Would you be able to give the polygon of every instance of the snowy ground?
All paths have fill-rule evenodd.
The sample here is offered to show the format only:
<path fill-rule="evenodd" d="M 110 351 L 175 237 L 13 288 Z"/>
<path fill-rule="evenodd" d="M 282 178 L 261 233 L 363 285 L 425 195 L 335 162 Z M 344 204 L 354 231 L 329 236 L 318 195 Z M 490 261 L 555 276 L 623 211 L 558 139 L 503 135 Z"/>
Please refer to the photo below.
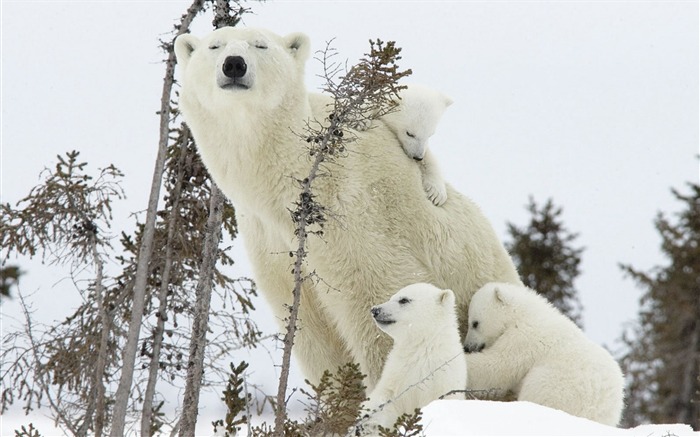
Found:
<path fill-rule="evenodd" d="M 442 400 L 433 402 L 423 409 L 423 423 L 425 436 L 632 436 L 647 437 L 700 436 L 700 432 L 695 432 L 686 424 L 645 425 L 630 429 L 614 428 L 556 410 L 527 402 L 461 401 Z"/>
<path fill-rule="evenodd" d="M 466 401 L 442 400 L 433 402 L 423 409 L 423 417 L 424 435 L 428 437 L 437 436 L 620 436 L 651 437 L 693 436 L 700 437 L 700 432 L 694 432 L 688 425 L 672 424 L 645 425 L 630 429 L 615 428 L 570 415 L 563 412 L 527 402 Z M 61 435 L 59 430 L 51 427 L 47 418 L 34 416 L 29 418 L 25 417 L 21 420 L 11 420 L 3 425 L 2 436 L 9 436 L 8 431 L 33 421 L 44 436 Z M 214 435 L 211 431 L 211 418 L 202 413 L 198 422 L 197 435 Z M 252 421 L 258 426 L 263 420 L 270 424 L 275 420 L 272 416 L 259 417 L 255 416 Z M 6 421 L 4 417 L 0 417 L 0 421 Z M 241 431 L 245 433 L 245 426 Z"/>

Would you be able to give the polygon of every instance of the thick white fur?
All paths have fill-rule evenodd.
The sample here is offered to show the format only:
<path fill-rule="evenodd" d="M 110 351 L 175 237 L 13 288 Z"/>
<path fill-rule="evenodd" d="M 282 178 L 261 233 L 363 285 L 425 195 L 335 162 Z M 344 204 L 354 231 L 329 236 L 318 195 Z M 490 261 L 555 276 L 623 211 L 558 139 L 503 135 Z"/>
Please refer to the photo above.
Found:
<path fill-rule="evenodd" d="M 300 328 L 295 341 L 295 354 L 306 377 L 316 383 L 325 369 L 334 370 L 353 359 L 367 376 L 366 383 L 370 391 L 377 382 L 391 342 L 379 334 L 366 309 L 388 299 L 391 291 L 416 282 L 426 282 L 454 290 L 460 320 L 465 324 L 470 297 L 484 282 L 495 281 L 520 283 L 514 265 L 490 225 L 475 204 L 448 186 L 449 199 L 440 209 L 431 204 L 423 192 L 419 168 L 403 152 L 395 135 L 383 124 L 358 134 L 347 156 L 327 168 L 331 176 L 317 179 L 313 186 L 319 202 L 332 212 L 324 229 L 324 238 L 310 237 L 306 268 L 322 278 L 317 284 L 307 280 L 301 293 Z M 284 304 L 290 304 L 293 285 L 289 252 L 297 247 L 289 211 L 300 192 L 294 179 L 307 177 L 311 162 L 303 135 L 306 121 L 327 118 L 326 97 L 307 93 L 304 86 L 304 66 L 311 48 L 306 35 L 294 34 L 283 37 L 259 28 L 220 28 L 201 40 L 191 35 L 180 35 L 175 45 L 181 76 L 180 108 L 196 140 L 202 159 L 214 180 L 236 207 L 238 221 L 258 285 L 281 323 L 289 314 Z M 219 88 L 223 61 L 228 56 L 241 56 L 247 61 L 246 88 Z"/>
<path fill-rule="evenodd" d="M 372 313 L 378 326 L 393 338 L 393 346 L 384 366 L 380 380 L 362 409 L 371 413 L 363 430 L 372 432 L 377 424 L 387 428 L 391 427 L 401 414 L 411 413 L 453 390 L 464 390 L 467 384 L 467 367 L 459 334 L 454 295 L 451 290 L 442 290 L 430 284 L 418 283 L 407 286 L 395 294 L 385 303 L 372 308 Z M 448 395 L 446 399 L 464 399 L 464 393 Z"/>
<path fill-rule="evenodd" d="M 523 286 L 491 283 L 484 286 L 473 297 L 469 311 L 469 328 L 465 342 L 465 350 L 476 351 L 466 355 L 470 374 L 468 388 L 479 390 L 493 388 L 512 391 L 520 401 L 530 401 L 615 427 L 619 422 L 623 407 L 623 376 L 618 364 L 605 349 L 589 340 L 577 326 L 548 302 L 544 297 Z"/>

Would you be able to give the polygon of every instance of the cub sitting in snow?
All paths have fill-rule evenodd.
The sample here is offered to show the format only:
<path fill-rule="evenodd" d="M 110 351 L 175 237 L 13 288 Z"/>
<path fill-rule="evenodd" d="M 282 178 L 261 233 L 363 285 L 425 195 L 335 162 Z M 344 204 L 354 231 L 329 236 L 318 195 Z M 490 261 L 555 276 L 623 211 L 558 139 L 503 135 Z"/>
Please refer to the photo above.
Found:
<path fill-rule="evenodd" d="M 378 327 L 391 336 L 394 343 L 385 363 L 380 379 L 363 407 L 368 413 L 367 425 L 363 425 L 362 433 L 374 433 L 378 424 L 389 429 L 400 415 L 413 412 L 453 390 L 464 390 L 467 382 L 467 369 L 459 335 L 454 293 L 450 290 L 442 290 L 425 282 L 406 286 L 390 298 L 387 302 L 372 308 L 371 312 Z M 448 399 L 464 399 L 464 393 L 449 395 Z"/>
<path fill-rule="evenodd" d="M 618 424 L 623 407 L 623 376 L 618 364 L 605 349 L 589 340 L 575 324 L 534 291 L 522 286 L 489 282 L 473 296 L 469 309 L 468 330 L 465 342 L 466 359 L 470 374 L 468 388 L 476 390 L 498 389 L 512 391 L 519 401 L 528 401 L 564 411 L 571 414 L 614 426 Z"/>
<path fill-rule="evenodd" d="M 395 102 L 397 106 L 391 111 L 380 118 L 398 138 L 405 153 L 410 157 L 419 162 L 422 175 L 423 188 L 431 201 L 437 206 L 443 205 L 448 197 L 445 183 L 436 160 L 428 148 L 428 139 L 435 133 L 437 125 L 444 112 L 453 102 L 449 97 L 435 90 L 419 85 L 412 84 L 398 92 L 399 99 Z M 370 125 L 359 125 L 357 130 L 366 130 Z"/>

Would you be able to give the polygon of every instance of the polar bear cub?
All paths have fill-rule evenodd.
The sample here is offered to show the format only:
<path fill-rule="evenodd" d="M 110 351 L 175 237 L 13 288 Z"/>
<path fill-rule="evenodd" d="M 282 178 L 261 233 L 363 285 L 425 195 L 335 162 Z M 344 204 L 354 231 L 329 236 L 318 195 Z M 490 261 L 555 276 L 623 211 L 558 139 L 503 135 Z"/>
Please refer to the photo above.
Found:
<path fill-rule="evenodd" d="M 437 206 L 443 205 L 447 198 L 446 186 L 437 162 L 428 148 L 428 140 L 435 133 L 438 123 L 444 112 L 453 102 L 449 97 L 433 89 L 419 85 L 411 84 L 398 92 L 398 98 L 395 102 L 396 106 L 388 113 L 380 117 L 391 131 L 397 136 L 405 153 L 410 157 L 419 162 L 422 174 L 423 187 L 429 199 Z M 370 125 L 359 125 L 358 130 L 366 130 Z"/>
<path fill-rule="evenodd" d="M 437 91 L 423 86 L 412 84 L 399 92 L 400 101 L 398 99 L 396 110 L 380 117 L 397 136 L 406 154 L 410 157 L 419 162 L 422 173 L 423 186 L 430 200 L 437 206 L 441 206 L 447 199 L 445 183 L 436 160 L 428 148 L 428 140 L 435 133 L 437 125 L 445 110 L 453 103 L 452 99 Z"/>
<path fill-rule="evenodd" d="M 519 401 L 529 401 L 612 426 L 618 425 L 623 408 L 624 381 L 620 366 L 605 349 L 589 340 L 577 326 L 539 294 L 525 287 L 511 284 L 488 283 L 475 293 L 469 307 L 468 330 L 465 340 L 466 359 L 470 374 L 468 388 L 476 390 L 498 389 L 512 391 Z"/>
<path fill-rule="evenodd" d="M 393 338 L 394 343 L 385 363 L 380 379 L 363 407 L 369 414 L 368 425 L 363 426 L 364 433 L 378 426 L 391 427 L 401 414 L 413 412 L 453 390 L 465 390 L 467 381 L 467 367 L 459 335 L 454 293 L 450 290 L 442 290 L 427 283 L 417 283 L 401 289 L 385 303 L 371 308 L 371 312 L 378 327 Z M 451 399 L 464 399 L 464 393 L 445 397 Z"/>

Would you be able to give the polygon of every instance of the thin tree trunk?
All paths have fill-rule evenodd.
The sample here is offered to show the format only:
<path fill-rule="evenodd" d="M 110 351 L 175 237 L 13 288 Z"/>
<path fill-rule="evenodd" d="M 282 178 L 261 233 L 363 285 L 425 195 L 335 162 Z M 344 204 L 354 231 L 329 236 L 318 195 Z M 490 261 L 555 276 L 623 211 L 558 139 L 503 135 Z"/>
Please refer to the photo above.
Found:
<path fill-rule="evenodd" d="M 80 435 L 80 431 L 65 414 L 60 404 L 61 398 L 60 392 L 56 397 L 57 401 L 52 397 L 49 385 L 44 379 L 44 373 L 39 368 L 42 366 L 39 354 L 39 347 L 36 342 L 33 335 L 34 330 L 30 312 L 22 294 L 18 291 L 18 296 L 20 304 L 25 320 L 25 332 L 29 341 L 34 361 L 34 375 L 41 390 L 44 394 L 51 409 L 55 412 L 56 416 L 55 420 L 58 426 L 65 427 L 68 431 L 74 435 Z"/>
<path fill-rule="evenodd" d="M 696 390 L 696 383 L 699 373 L 700 363 L 700 359 L 698 359 L 700 342 L 700 323 L 696 322 L 696 326 L 690 338 L 687 357 L 685 359 L 685 366 L 682 385 L 679 389 L 679 397 L 684 406 L 673 419 L 681 423 L 687 423 L 697 429 L 700 419 L 697 415 L 697 409 L 692 401 Z"/>
<path fill-rule="evenodd" d="M 160 135 L 158 152 L 152 182 L 142 241 L 139 253 L 133 293 L 133 303 L 126 345 L 123 352 L 123 366 L 119 383 L 115 397 L 112 427 L 110 437 L 123 437 L 126 420 L 126 415 L 133 378 L 135 362 L 145 303 L 146 289 L 150 258 L 152 253 L 155 230 L 155 222 L 167 147 L 169 138 L 170 106 L 171 97 L 174 80 L 175 56 L 172 44 L 168 48 L 168 56 L 161 100 L 160 117 Z M 203 0 L 195 0 L 182 18 L 177 32 L 178 36 L 187 31 L 194 17 L 202 10 Z"/>
<path fill-rule="evenodd" d="M 275 427 L 274 435 L 279 436 L 284 436 L 284 426 L 286 415 L 286 394 L 291 362 L 291 354 L 297 327 L 297 322 L 300 303 L 301 285 L 304 280 L 301 270 L 302 263 L 305 257 L 304 249 L 307 235 L 303 228 L 299 236 L 299 241 L 296 258 L 294 266 L 294 275 L 295 283 L 293 291 L 293 300 L 287 325 L 287 330 L 284 337 L 283 344 L 283 354 L 280 377 L 278 385 L 278 390 L 276 398 Z M 303 215 L 300 220 L 306 219 Z"/>
<path fill-rule="evenodd" d="M 105 393 L 104 376 L 107 360 L 107 352 L 110 328 L 112 320 L 105 307 L 102 282 L 103 268 L 103 264 L 100 260 L 98 263 L 98 270 L 96 292 L 98 295 L 98 309 L 102 323 L 102 329 L 100 339 L 94 379 L 96 403 L 95 420 L 95 437 L 101 437 L 104 430 L 104 425 L 106 404 Z"/>
<path fill-rule="evenodd" d="M 196 297 L 187 372 L 185 391 L 183 401 L 183 410 L 181 415 L 179 437 L 194 437 L 198 411 L 198 404 L 202 379 L 206 336 L 213 283 L 213 277 L 221 234 L 221 227 L 224 203 L 223 195 L 212 180 L 211 187 L 210 208 L 206 231 L 202 261 L 196 293 Z"/>
<path fill-rule="evenodd" d="M 308 236 L 306 226 L 309 209 L 303 204 L 297 209 L 299 213 L 296 230 L 298 241 L 298 246 L 295 254 L 296 256 L 293 270 L 294 276 L 293 300 L 283 342 L 283 354 L 281 371 L 276 398 L 275 425 L 273 435 L 283 437 L 285 420 L 287 416 L 286 409 L 286 395 L 291 362 L 291 357 L 297 326 L 297 322 L 300 303 L 301 288 L 305 278 L 302 274 L 302 265 L 306 255 L 306 240 Z M 326 152 L 318 152 L 309 175 L 302 183 L 302 192 L 300 196 L 300 202 L 304 203 L 304 199 L 311 199 L 311 185 L 317 176 L 319 167 L 325 158 Z M 332 124 L 331 132 L 336 124 Z"/>
<path fill-rule="evenodd" d="M 153 403 L 160 365 L 160 355 L 163 339 L 164 326 L 167 316 L 167 303 L 173 250 L 172 246 L 179 213 L 179 202 L 181 198 L 184 171 L 183 170 L 184 162 L 187 155 L 187 145 L 189 141 L 189 130 L 183 126 L 183 133 L 181 139 L 181 150 L 178 163 L 178 172 L 176 185 L 171 195 L 173 199 L 169 216 L 165 257 L 161 280 L 161 286 L 159 292 L 159 304 L 157 321 L 153 336 L 152 358 L 149 367 L 149 375 L 144 397 L 141 421 L 141 437 L 147 437 L 151 435 L 151 424 L 153 409 Z"/>
<path fill-rule="evenodd" d="M 92 246 L 92 252 L 96 268 L 95 291 L 96 299 L 101 326 L 100 338 L 98 346 L 97 354 L 92 383 L 92 395 L 89 402 L 84 421 L 79 430 L 80 435 L 87 435 L 94 416 L 94 427 L 95 437 L 101 437 L 104 429 L 105 406 L 106 404 L 105 396 L 104 375 L 107 359 L 107 347 L 111 322 L 108 318 L 108 314 L 105 308 L 103 291 L 103 263 L 100 259 L 95 241 L 93 237 Z"/>

